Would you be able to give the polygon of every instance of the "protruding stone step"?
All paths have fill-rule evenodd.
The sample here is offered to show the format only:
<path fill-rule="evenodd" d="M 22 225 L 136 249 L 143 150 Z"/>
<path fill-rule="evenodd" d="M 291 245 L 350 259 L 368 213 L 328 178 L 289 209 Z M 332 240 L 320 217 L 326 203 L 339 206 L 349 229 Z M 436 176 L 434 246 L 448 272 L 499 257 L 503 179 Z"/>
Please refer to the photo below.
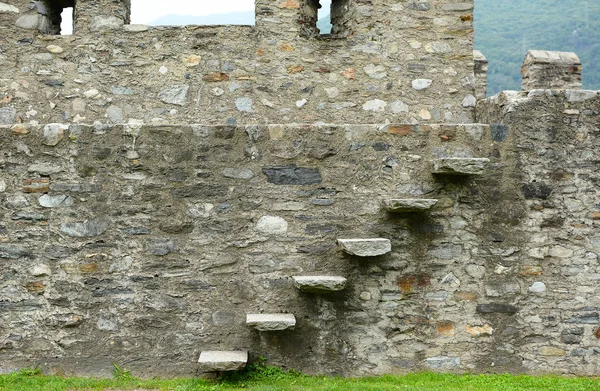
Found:
<path fill-rule="evenodd" d="M 410 213 L 426 211 L 432 208 L 438 201 L 437 199 L 387 199 L 382 202 L 389 213 Z"/>
<path fill-rule="evenodd" d="M 248 351 L 202 351 L 198 361 L 200 363 L 203 370 L 209 372 L 219 372 L 240 370 L 246 366 L 248 359 Z"/>
<path fill-rule="evenodd" d="M 298 289 L 304 292 L 320 294 L 344 290 L 347 281 L 346 278 L 339 276 L 293 276 L 294 284 Z"/>
<path fill-rule="evenodd" d="M 338 246 L 346 253 L 362 257 L 371 257 L 383 255 L 391 252 L 391 243 L 389 239 L 377 238 L 372 239 L 338 239 L 337 242 Z"/>
<path fill-rule="evenodd" d="M 433 173 L 438 174 L 461 175 L 481 175 L 485 170 L 491 161 L 486 158 L 441 158 L 433 160 Z"/>
<path fill-rule="evenodd" d="M 295 328 L 296 320 L 294 314 L 288 314 L 283 313 L 279 314 L 247 314 L 246 324 L 260 331 L 278 331 Z"/>

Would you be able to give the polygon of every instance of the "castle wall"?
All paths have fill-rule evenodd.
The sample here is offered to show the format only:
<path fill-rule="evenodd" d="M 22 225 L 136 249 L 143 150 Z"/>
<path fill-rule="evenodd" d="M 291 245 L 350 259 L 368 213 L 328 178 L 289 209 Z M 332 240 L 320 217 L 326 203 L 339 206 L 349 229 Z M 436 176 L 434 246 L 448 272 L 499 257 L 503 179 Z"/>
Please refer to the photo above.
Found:
<path fill-rule="evenodd" d="M 600 178 L 598 168 L 599 155 L 600 101 L 597 91 L 567 90 L 535 90 L 528 92 L 504 92 L 478 103 L 478 120 L 490 124 L 494 140 L 504 139 L 514 145 L 519 175 L 517 196 L 524 201 L 520 205 L 522 216 L 512 229 L 523 236 L 522 245 L 509 248 L 502 257 L 493 271 L 500 281 L 517 281 L 522 290 L 512 300 L 521 308 L 510 329 L 497 337 L 506 340 L 505 351 L 513 351 L 528 372 L 549 372 L 594 375 L 598 373 L 597 359 L 599 352 L 597 346 L 600 335 L 598 290 L 600 239 L 598 232 L 600 225 L 600 208 L 598 186 Z"/>
<path fill-rule="evenodd" d="M 597 186 L 599 102 L 596 92 L 540 90 L 504 93 L 479 102 L 474 125 L 475 68 L 480 94 L 484 88 L 484 63 L 474 64 L 472 48 L 472 2 L 346 1 L 337 5 L 348 9 L 332 39 L 318 39 L 311 23 L 314 2 L 306 0 L 257 1 L 256 26 L 184 27 L 180 28 L 128 25 L 128 2 L 80 1 L 74 4 L 78 30 L 74 36 L 46 36 L 56 21 L 25 0 L 0 4 L 1 52 L 0 109 L 0 372 L 37 364 L 49 373 L 109 376 L 115 363 L 143 377 L 199 374 L 198 355 L 207 350 L 249 350 L 251 358 L 266 357 L 268 363 L 314 373 L 356 375 L 423 371 L 597 374 L 599 248 Z M 324 274 L 347 277 L 347 289 L 324 296 L 298 292 L 291 276 Z M 367 259 L 343 254 L 336 246 L 336 238 L 389 238 L 392 252 Z M 489 158 L 491 164 L 482 175 L 460 176 L 434 174 L 434 160 L 445 158 Z M 254 331 L 245 324 L 246 313 L 294 313 L 296 329 L 271 333 Z M 384 199 L 438 199 L 429 212 L 390 214 L 383 209 Z"/>
<path fill-rule="evenodd" d="M 152 27 L 128 24 L 128 2 L 80 0 L 75 7 L 75 36 L 51 36 L 39 34 L 49 32 L 38 7 L 31 9 L 27 0 L 9 2 L 18 12 L 0 12 L 0 27 L 2 35 L 0 94 L 11 101 L 2 105 L 14 108 L 23 122 L 124 123 L 134 120 L 150 123 L 263 124 L 288 122 L 369 123 L 397 122 L 408 123 L 452 123 L 473 122 L 474 103 L 472 3 L 434 2 L 345 1 L 342 5 L 348 20 L 340 19 L 344 28 L 333 39 L 316 39 L 308 26 L 309 1 L 283 0 L 257 0 L 256 26 L 226 26 Z"/>
<path fill-rule="evenodd" d="M 447 156 L 490 157 L 490 130 L 484 125 L 387 126 L 361 125 L 329 126 L 274 125 L 270 126 L 86 126 L 53 124 L 39 127 L 3 126 L 1 199 L 3 208 L 0 251 L 2 265 L 0 367 L 3 371 L 35 364 L 52 373 L 110 375 L 113 361 L 141 376 L 191 375 L 199 371 L 196 362 L 200 351 L 249 349 L 252 357 L 265 356 L 269 363 L 315 373 L 357 375 L 428 369 L 479 370 L 488 340 L 470 335 L 466 326 L 482 326 L 489 321 L 476 310 L 478 304 L 497 299 L 484 297 L 481 278 L 468 274 L 469 265 L 482 263 L 480 246 L 487 247 L 491 233 L 511 237 L 511 231 L 491 226 L 485 211 L 493 200 L 498 180 L 493 174 L 481 179 L 452 181 L 432 176 L 430 159 Z M 367 260 L 345 255 L 336 248 L 336 238 L 390 238 L 394 252 Z M 292 275 L 340 275 L 348 278 L 347 290 L 327 296 L 299 293 L 292 284 Z M 259 333 L 243 324 L 247 313 L 293 312 L 297 319 L 297 329 L 278 333 Z M 440 199 L 432 214 L 393 216 L 382 210 L 382 199 L 397 197 Z"/>

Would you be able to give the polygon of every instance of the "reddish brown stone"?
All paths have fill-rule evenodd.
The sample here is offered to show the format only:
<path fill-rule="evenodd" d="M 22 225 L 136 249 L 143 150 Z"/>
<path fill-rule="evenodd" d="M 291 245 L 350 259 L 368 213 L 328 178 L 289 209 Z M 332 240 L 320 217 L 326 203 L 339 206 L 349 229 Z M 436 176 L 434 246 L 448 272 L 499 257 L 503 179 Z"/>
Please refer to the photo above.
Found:
<path fill-rule="evenodd" d="M 423 287 L 430 285 L 430 276 L 423 274 L 417 274 L 413 275 L 405 275 L 400 277 L 397 282 L 403 294 L 408 294 L 413 292 L 416 288 Z"/>
<path fill-rule="evenodd" d="M 30 133 L 30 129 L 28 125 L 24 124 L 16 124 L 11 127 L 11 131 L 16 134 L 23 135 L 29 134 Z"/>
<path fill-rule="evenodd" d="M 472 21 L 473 21 L 473 14 L 465 14 L 460 17 L 461 21 L 465 22 Z"/>
<path fill-rule="evenodd" d="M 355 79 L 356 70 L 353 68 L 349 68 L 341 72 L 341 75 L 347 79 L 352 80 L 350 79 Z"/>
<path fill-rule="evenodd" d="M 203 76 L 202 79 L 207 82 L 216 82 L 227 81 L 229 80 L 229 76 L 227 74 L 218 72 L 213 72 L 215 73 L 210 73 Z"/>
<path fill-rule="evenodd" d="M 280 50 L 284 52 L 291 52 L 295 51 L 295 49 L 292 45 L 285 43 L 284 43 L 280 45 Z"/>
<path fill-rule="evenodd" d="M 441 336 L 446 336 L 450 337 L 455 335 L 456 333 L 455 327 L 455 323 L 450 321 L 442 321 L 437 324 L 437 333 Z"/>
<path fill-rule="evenodd" d="M 300 65 L 296 65 L 298 66 L 288 66 L 287 69 L 288 73 L 291 74 L 295 74 L 303 71 L 304 70 L 304 66 Z"/>
<path fill-rule="evenodd" d="M 28 292 L 33 293 L 41 293 L 45 291 L 45 286 L 43 282 L 42 282 L 36 281 L 38 282 L 30 282 L 24 285 Z"/>
<path fill-rule="evenodd" d="M 80 269 L 82 273 L 97 273 L 99 270 L 99 268 L 98 264 L 93 263 L 89 263 L 87 264 L 81 265 Z"/>
<path fill-rule="evenodd" d="M 299 9 L 300 7 L 300 5 L 298 1 L 296 0 L 282 0 L 279 4 L 278 6 L 281 8 L 288 9 Z"/>
<path fill-rule="evenodd" d="M 45 178 L 41 178 L 39 179 L 35 179 L 25 180 L 25 185 L 22 190 L 26 193 L 47 193 L 49 190 L 49 179 Z"/>
<path fill-rule="evenodd" d="M 543 274 L 543 269 L 541 266 L 527 265 L 523 265 L 520 270 L 520 274 L 524 276 L 538 276 Z"/>
<path fill-rule="evenodd" d="M 484 334 L 491 335 L 492 335 L 493 331 L 493 328 L 488 324 L 486 324 L 482 326 L 476 326 L 466 325 L 466 332 L 473 336 L 479 336 Z"/>
<path fill-rule="evenodd" d="M 600 212 L 592 212 L 591 217 L 596 220 L 600 220 Z"/>
<path fill-rule="evenodd" d="M 600 339 L 600 328 L 599 328 L 595 330 L 594 334 L 597 339 Z"/>
<path fill-rule="evenodd" d="M 477 300 L 478 296 L 479 297 L 477 293 L 473 292 L 463 291 L 458 291 L 454 293 L 454 295 L 455 299 L 463 301 L 472 301 Z"/>
<path fill-rule="evenodd" d="M 407 136 L 413 132 L 413 126 L 411 125 L 400 125 L 394 126 L 390 125 L 389 127 L 388 125 L 388 133 L 391 134 L 399 135 L 403 136 Z"/>

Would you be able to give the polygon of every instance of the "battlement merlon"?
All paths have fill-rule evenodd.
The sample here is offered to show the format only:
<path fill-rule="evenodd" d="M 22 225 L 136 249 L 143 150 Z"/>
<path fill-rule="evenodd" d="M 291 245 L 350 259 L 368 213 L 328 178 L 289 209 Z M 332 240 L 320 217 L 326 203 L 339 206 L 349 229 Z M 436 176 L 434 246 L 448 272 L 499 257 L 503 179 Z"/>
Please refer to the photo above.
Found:
<path fill-rule="evenodd" d="M 434 3 L 418 2 L 390 4 L 380 0 L 333 0 L 330 11 L 332 26 L 332 37 L 342 38 L 352 36 L 368 41 L 375 37 L 377 41 L 392 37 L 389 31 L 401 31 L 406 42 L 439 40 L 435 46 L 427 46 L 427 51 L 431 53 L 448 53 L 448 45 L 441 44 L 454 40 L 460 40 L 460 46 L 467 50 L 472 50 L 473 42 L 473 17 L 474 1 L 454 2 L 450 0 L 439 1 Z M 74 7 L 74 34 L 97 33 L 105 31 L 117 30 L 130 23 L 131 15 L 131 0 L 13 0 L 5 2 L 5 7 L 0 9 L 0 22 L 9 29 L 14 28 L 36 30 L 44 34 L 60 34 L 60 15 L 64 8 Z M 318 11 L 321 6 L 319 0 L 255 0 L 255 8 L 256 26 L 259 31 L 280 36 L 300 36 L 308 38 L 317 37 L 321 35 L 317 27 Z"/>
<path fill-rule="evenodd" d="M 522 68 L 522 90 L 527 91 L 538 89 L 582 89 L 582 66 L 581 61 L 575 53 L 569 52 L 548 51 L 540 50 L 530 50 L 526 54 Z"/>
<path fill-rule="evenodd" d="M 485 99 L 487 94 L 487 83 L 488 65 L 488 61 L 481 51 L 477 50 L 473 50 L 474 62 L 475 88 L 476 96 L 477 100 Z"/>

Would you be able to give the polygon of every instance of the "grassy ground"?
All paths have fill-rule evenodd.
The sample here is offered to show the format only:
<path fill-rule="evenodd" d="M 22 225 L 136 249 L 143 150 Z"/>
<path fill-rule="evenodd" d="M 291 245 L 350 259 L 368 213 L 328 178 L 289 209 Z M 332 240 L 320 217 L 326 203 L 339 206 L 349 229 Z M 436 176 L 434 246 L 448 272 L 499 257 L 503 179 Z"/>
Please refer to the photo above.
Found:
<path fill-rule="evenodd" d="M 27 370 L 9 375 L 0 376 L 0 391 L 103 391 L 108 390 L 121 391 L 130 390 L 147 391 L 238 390 L 267 391 L 283 390 L 372 391 L 403 390 L 408 391 L 494 391 L 550 390 L 554 391 L 571 390 L 575 391 L 600 390 L 600 379 L 584 378 L 568 378 L 552 376 L 540 377 L 500 375 L 446 375 L 427 373 L 415 374 L 404 376 L 387 376 L 372 378 L 348 379 L 305 376 L 294 372 L 285 372 L 280 369 L 261 365 L 256 365 L 244 372 L 228 376 L 218 381 L 198 379 L 151 380 L 141 380 L 133 378 L 128 372 L 116 368 L 114 379 L 92 379 L 53 377 L 41 376 L 37 370 Z"/>

